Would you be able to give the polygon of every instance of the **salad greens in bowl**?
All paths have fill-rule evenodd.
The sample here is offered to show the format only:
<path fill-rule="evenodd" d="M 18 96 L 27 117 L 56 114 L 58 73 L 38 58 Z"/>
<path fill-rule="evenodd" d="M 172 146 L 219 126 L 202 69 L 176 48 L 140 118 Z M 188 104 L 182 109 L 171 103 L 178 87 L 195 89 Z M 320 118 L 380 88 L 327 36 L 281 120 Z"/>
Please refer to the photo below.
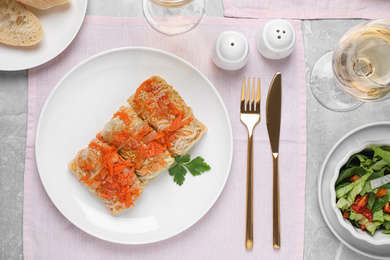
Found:
<path fill-rule="evenodd" d="M 344 159 L 339 163 L 331 182 L 331 196 L 332 204 L 341 225 L 346 229 L 355 237 L 366 241 L 374 245 L 379 245 L 390 244 L 390 140 L 375 141 L 368 142 L 358 146 L 345 155 Z"/>

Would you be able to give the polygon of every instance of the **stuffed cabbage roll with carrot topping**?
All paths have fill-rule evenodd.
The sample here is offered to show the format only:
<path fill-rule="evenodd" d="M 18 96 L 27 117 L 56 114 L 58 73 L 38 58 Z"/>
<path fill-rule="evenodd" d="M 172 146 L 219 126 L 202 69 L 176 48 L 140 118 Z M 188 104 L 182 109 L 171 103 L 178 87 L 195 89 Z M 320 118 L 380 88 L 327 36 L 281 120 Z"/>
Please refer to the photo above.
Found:
<path fill-rule="evenodd" d="M 121 156 L 135 165 L 135 170 L 142 182 L 146 183 L 158 176 L 161 171 L 173 165 L 174 159 L 170 152 L 167 150 L 167 146 L 156 138 L 156 132 L 150 126 L 147 121 L 142 120 L 131 107 L 122 106 L 113 116 L 113 118 L 106 124 L 101 132 L 98 136 L 101 140 L 111 145 L 115 146 L 118 152 Z"/>
<path fill-rule="evenodd" d="M 95 139 L 90 142 L 88 146 L 77 153 L 76 157 L 69 162 L 68 166 L 69 170 L 77 176 L 79 180 L 107 206 L 114 215 L 127 208 L 131 207 L 142 193 L 144 189 L 144 184 L 140 181 L 135 173 L 135 168 L 133 164 L 125 160 L 117 153 L 116 148 L 100 141 L 101 140 Z"/>
<path fill-rule="evenodd" d="M 149 124 L 158 131 L 154 134 L 154 138 L 167 146 L 169 151 L 176 155 L 183 155 L 196 143 L 207 130 L 207 127 L 195 117 L 191 108 L 189 108 L 179 94 L 162 78 L 157 76 L 153 76 L 141 84 L 136 91 L 136 93 L 128 99 L 128 103 L 132 106 L 136 113 L 143 119 L 149 122 Z"/>

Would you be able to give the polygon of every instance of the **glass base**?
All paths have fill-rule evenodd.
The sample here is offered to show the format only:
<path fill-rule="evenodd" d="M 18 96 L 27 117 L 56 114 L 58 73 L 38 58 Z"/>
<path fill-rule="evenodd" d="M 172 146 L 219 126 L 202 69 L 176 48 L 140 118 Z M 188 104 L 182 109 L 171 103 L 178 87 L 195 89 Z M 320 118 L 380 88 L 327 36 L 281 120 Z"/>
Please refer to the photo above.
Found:
<path fill-rule="evenodd" d="M 353 98 L 343 91 L 337 84 L 333 77 L 332 66 L 332 58 L 333 52 L 329 52 L 320 58 L 316 63 L 313 68 L 311 75 L 311 89 L 314 96 L 318 101 L 322 105 L 327 108 L 334 111 L 349 111 L 354 109 L 365 103 L 357 99 Z"/>
<path fill-rule="evenodd" d="M 152 27 L 158 31 L 164 34 L 169 35 L 177 35 L 182 34 L 189 31 L 195 27 L 199 23 L 202 18 L 204 12 L 205 6 L 205 0 L 194 0 L 187 4 L 183 6 L 174 8 L 165 8 L 161 6 L 155 4 L 148 0 L 143 0 L 143 8 L 144 14 L 147 20 Z"/>

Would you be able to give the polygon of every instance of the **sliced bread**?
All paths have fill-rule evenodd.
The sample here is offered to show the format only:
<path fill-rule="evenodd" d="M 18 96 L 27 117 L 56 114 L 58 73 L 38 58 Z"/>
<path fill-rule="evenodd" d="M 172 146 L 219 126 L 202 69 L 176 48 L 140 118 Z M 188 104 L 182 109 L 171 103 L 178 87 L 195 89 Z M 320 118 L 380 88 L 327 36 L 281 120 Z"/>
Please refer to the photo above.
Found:
<path fill-rule="evenodd" d="M 18 46 L 28 46 L 36 44 L 42 40 L 44 34 L 42 26 L 40 22 L 36 16 L 22 5 L 14 0 L 0 0 L 0 42 L 11 45 Z"/>
<path fill-rule="evenodd" d="M 61 5 L 70 2 L 70 0 L 16 0 L 19 2 L 24 4 L 38 9 L 43 10 L 50 8 L 54 6 Z"/>

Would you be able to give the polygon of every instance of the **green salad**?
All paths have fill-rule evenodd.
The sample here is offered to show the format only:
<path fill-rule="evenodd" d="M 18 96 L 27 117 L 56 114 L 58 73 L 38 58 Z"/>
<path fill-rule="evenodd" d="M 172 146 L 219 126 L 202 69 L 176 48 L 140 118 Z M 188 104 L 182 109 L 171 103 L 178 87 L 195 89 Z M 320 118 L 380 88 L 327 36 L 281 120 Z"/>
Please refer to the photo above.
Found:
<path fill-rule="evenodd" d="M 361 152 L 350 157 L 347 163 L 341 168 L 339 176 L 335 184 L 337 202 L 336 206 L 341 210 L 343 217 L 348 219 L 354 225 L 366 231 L 372 235 L 379 229 L 385 234 L 390 234 L 390 146 L 375 146 L 371 145 Z"/>

